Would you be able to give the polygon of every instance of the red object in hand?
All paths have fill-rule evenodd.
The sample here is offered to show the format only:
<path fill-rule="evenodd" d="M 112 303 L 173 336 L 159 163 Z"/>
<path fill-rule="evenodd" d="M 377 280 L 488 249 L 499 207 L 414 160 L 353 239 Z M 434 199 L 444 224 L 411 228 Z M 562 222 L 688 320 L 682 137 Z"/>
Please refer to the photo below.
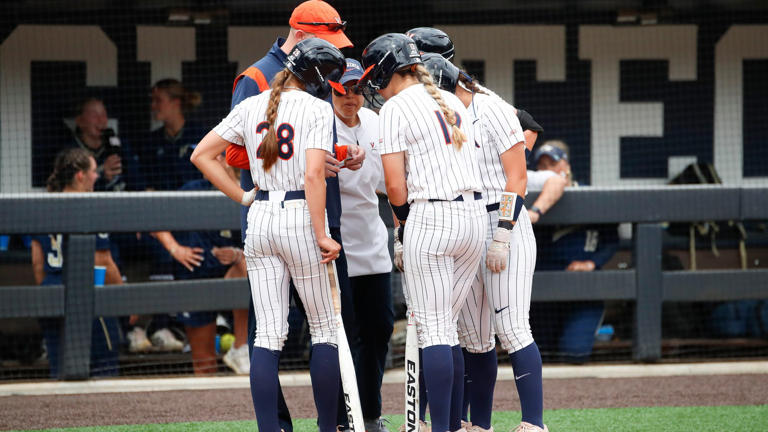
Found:
<path fill-rule="evenodd" d="M 335 145 L 336 160 L 340 161 L 344 161 L 347 157 L 347 153 L 348 147 L 347 145 Z"/>
<path fill-rule="evenodd" d="M 250 170 L 250 166 L 247 152 L 244 146 L 230 144 L 226 150 L 226 161 L 228 165 L 234 167 L 246 170 Z"/>

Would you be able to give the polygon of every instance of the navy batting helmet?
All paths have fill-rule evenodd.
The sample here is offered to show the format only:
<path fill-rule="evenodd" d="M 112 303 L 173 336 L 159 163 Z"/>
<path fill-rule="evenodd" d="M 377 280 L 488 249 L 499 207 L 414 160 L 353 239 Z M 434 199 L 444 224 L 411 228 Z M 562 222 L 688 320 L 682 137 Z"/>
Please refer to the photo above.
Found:
<path fill-rule="evenodd" d="M 429 27 L 418 27 L 407 31 L 406 35 L 412 38 L 416 43 L 419 49 L 423 53 L 437 53 L 449 60 L 453 58 L 454 54 L 454 45 L 449 36 L 441 30 Z"/>
<path fill-rule="evenodd" d="M 343 88 L 338 82 L 345 71 L 346 61 L 342 53 L 330 43 L 320 38 L 310 38 L 298 42 L 288 55 L 284 63 L 287 69 L 305 85 L 305 89 L 309 94 L 325 100 L 333 87 L 344 94 Z"/>
<path fill-rule="evenodd" d="M 424 53 L 422 56 L 422 60 L 426 69 L 429 71 L 432 76 L 433 80 L 438 87 L 451 93 L 454 93 L 456 89 L 461 71 L 449 61 L 440 55 L 435 53 Z"/>
<path fill-rule="evenodd" d="M 360 81 L 366 82 L 369 87 L 375 90 L 380 90 L 386 88 L 395 72 L 407 66 L 422 63 L 421 57 L 414 41 L 402 33 L 388 33 L 373 40 L 365 49 L 362 54 L 362 62 L 365 72 Z"/>

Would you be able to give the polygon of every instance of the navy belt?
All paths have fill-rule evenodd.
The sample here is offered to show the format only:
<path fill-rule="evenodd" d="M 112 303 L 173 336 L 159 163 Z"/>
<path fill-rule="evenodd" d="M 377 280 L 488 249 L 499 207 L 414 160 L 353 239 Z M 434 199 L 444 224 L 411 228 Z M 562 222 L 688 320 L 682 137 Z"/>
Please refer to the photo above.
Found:
<path fill-rule="evenodd" d="M 482 193 L 480 192 L 476 192 L 475 190 L 474 195 L 474 200 L 481 200 L 482 198 Z M 463 195 L 460 195 L 450 201 L 455 202 L 460 202 L 464 201 Z M 429 202 L 449 201 L 449 200 L 435 199 L 428 199 Z"/>
<path fill-rule="evenodd" d="M 498 210 L 500 208 L 500 204 L 499 203 L 496 203 L 492 204 L 486 205 L 486 208 L 487 212 L 490 212 Z"/>
<path fill-rule="evenodd" d="M 284 201 L 292 200 L 305 199 L 305 190 L 299 190 L 297 191 L 289 191 L 285 192 Z M 264 201 L 269 201 L 269 191 L 260 190 L 256 191 L 255 200 Z"/>

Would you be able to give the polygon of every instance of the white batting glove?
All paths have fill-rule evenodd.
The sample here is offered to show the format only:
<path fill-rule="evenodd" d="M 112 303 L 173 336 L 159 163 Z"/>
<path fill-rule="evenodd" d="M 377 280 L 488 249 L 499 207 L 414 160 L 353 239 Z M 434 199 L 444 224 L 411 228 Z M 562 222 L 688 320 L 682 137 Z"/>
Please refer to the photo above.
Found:
<path fill-rule="evenodd" d="M 498 273 L 505 269 L 508 259 L 511 236 L 511 230 L 498 227 L 494 233 L 493 237 L 493 241 L 488 248 L 486 258 L 486 264 L 488 269 L 495 273 Z"/>
<path fill-rule="evenodd" d="M 251 205 L 255 199 L 256 189 L 254 188 L 249 191 L 245 191 L 242 196 L 241 199 L 241 203 L 242 205 L 247 207 Z"/>

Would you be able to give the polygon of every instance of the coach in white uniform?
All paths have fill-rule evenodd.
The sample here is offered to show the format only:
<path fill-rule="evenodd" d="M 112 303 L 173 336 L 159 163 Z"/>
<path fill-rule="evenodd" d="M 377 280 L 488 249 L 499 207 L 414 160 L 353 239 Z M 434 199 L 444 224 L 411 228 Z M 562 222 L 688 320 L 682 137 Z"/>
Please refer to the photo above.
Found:
<path fill-rule="evenodd" d="M 346 71 L 340 82 L 345 88 L 346 96 L 334 90 L 332 99 L 336 120 L 338 144 L 342 149 L 336 154 L 345 154 L 344 147 L 351 144 L 356 144 L 365 148 L 367 154 L 366 161 L 360 169 L 355 171 L 341 170 L 339 176 L 342 209 L 341 230 L 344 239 L 354 307 L 355 323 L 360 337 L 359 358 L 356 364 L 356 373 L 366 431 L 371 432 L 387 431 L 381 422 L 381 387 L 389 341 L 393 330 L 394 315 L 392 301 L 390 274 L 392 269 L 391 258 L 388 251 L 388 232 L 379 215 L 377 191 L 385 191 L 381 158 L 376 148 L 379 136 L 378 115 L 371 110 L 362 107 L 364 98 L 361 90 L 356 85 L 363 72 L 360 62 L 347 58 Z"/>

